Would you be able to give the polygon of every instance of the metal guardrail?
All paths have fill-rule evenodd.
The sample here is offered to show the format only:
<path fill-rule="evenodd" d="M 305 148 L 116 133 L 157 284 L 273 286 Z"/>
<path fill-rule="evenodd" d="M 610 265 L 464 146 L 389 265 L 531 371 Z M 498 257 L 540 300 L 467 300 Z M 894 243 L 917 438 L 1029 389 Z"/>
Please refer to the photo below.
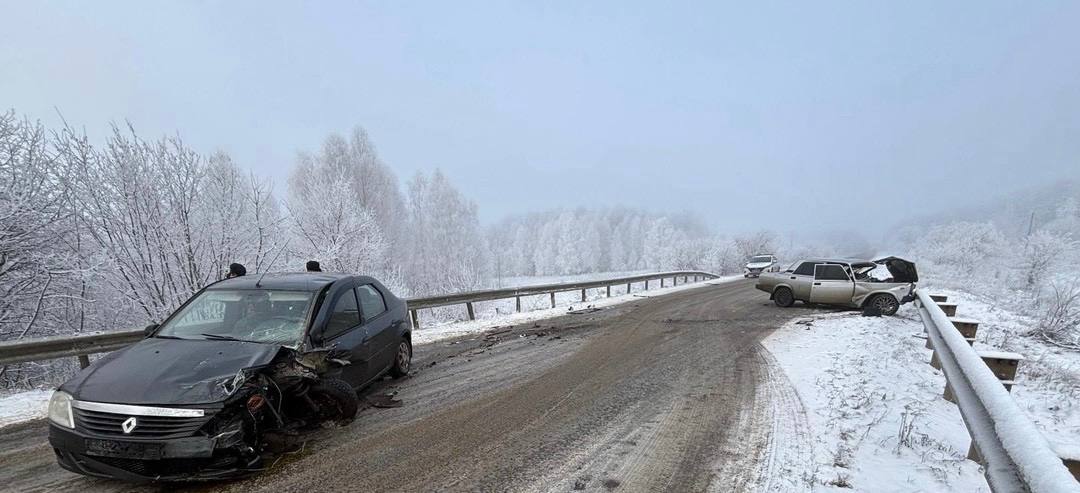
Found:
<path fill-rule="evenodd" d="M 969 454 L 983 466 L 987 482 L 993 492 L 1080 493 L 1080 486 L 1040 432 L 1018 406 L 997 376 L 990 370 L 944 312 L 925 290 L 918 290 L 919 310 L 937 361 L 946 377 L 948 389 L 957 405 L 971 437 L 973 448 Z"/>
<path fill-rule="evenodd" d="M 684 283 L 719 277 L 714 274 L 700 271 L 676 271 L 602 280 L 550 284 L 491 290 L 486 290 L 410 299 L 406 300 L 415 326 L 419 327 L 416 310 L 462 304 L 466 305 L 470 319 L 476 318 L 472 303 L 511 298 L 517 298 L 517 311 L 521 310 L 520 297 L 537 295 L 550 294 L 553 308 L 555 304 L 554 293 L 582 290 L 582 300 L 585 300 L 585 289 L 607 288 L 607 296 L 611 295 L 610 286 L 626 284 L 630 287 L 633 283 L 644 282 L 647 290 L 649 281 L 660 280 L 662 288 L 666 279 L 672 279 L 672 285 L 676 285 L 680 277 Z M 69 336 L 60 336 L 0 343 L 0 365 L 40 361 L 73 356 L 77 357 L 84 368 L 89 362 L 88 355 L 113 351 L 141 340 L 145 336 L 142 330 L 123 331 Z"/>
<path fill-rule="evenodd" d="M 516 311 L 521 312 L 520 298 L 523 296 L 550 295 L 551 308 L 555 307 L 555 293 L 581 290 L 581 300 L 586 301 L 586 289 L 606 288 L 607 296 L 611 296 L 610 287 L 625 284 L 629 293 L 631 284 L 642 282 L 648 290 L 650 280 L 660 280 L 660 287 L 664 287 L 664 279 L 672 278 L 672 286 L 677 285 L 679 277 L 683 279 L 684 283 L 717 278 L 715 274 L 699 271 L 672 271 L 611 279 L 549 284 L 490 290 L 476 291 L 414 299 L 408 300 L 408 306 L 413 319 L 414 327 L 419 327 L 416 310 L 461 304 L 465 303 L 470 321 L 476 318 L 472 303 L 502 299 L 515 298 Z"/>

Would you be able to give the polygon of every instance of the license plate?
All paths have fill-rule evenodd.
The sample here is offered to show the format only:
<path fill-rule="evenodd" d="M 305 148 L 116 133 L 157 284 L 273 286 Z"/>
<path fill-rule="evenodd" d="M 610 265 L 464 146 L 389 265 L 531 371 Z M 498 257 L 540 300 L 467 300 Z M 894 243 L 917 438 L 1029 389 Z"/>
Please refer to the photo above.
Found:
<path fill-rule="evenodd" d="M 155 460 L 160 459 L 162 450 L 161 444 L 149 443 L 127 442 L 108 440 L 86 439 L 85 443 L 86 447 L 86 453 L 90 455 L 119 458 Z"/>

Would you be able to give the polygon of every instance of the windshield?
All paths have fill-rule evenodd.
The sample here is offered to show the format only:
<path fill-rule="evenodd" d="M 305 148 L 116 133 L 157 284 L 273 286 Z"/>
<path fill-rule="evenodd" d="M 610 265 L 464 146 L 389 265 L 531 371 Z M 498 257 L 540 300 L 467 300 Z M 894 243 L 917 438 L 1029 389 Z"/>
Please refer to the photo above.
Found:
<path fill-rule="evenodd" d="M 159 329 L 154 337 L 172 337 L 186 339 L 232 339 L 253 342 L 283 344 L 296 343 L 302 335 L 314 293 L 302 291 L 266 290 L 206 290 L 185 306 Z"/>
<path fill-rule="evenodd" d="M 768 256 L 755 256 L 755 257 L 750 258 L 749 263 L 754 263 L 771 262 L 772 258 Z"/>

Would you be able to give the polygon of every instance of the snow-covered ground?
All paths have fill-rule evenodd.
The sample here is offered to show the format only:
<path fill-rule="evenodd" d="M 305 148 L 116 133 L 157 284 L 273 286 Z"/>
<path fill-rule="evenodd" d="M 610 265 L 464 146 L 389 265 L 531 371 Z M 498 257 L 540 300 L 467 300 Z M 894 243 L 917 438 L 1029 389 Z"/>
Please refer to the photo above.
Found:
<path fill-rule="evenodd" d="M 792 321 L 763 341 L 799 392 L 807 413 L 814 442 L 814 465 L 802 473 L 814 491 L 981 491 L 989 491 L 977 464 L 965 459 L 970 441 L 956 406 L 942 399 L 944 375 L 928 365 L 931 351 L 926 349 L 921 320 L 913 306 L 907 305 L 894 317 L 863 317 L 860 312 L 822 312 Z M 956 316 L 981 320 L 975 349 L 1001 349 L 1023 353 L 1028 359 L 1022 363 L 1012 396 L 1058 451 L 1067 452 L 1080 443 L 1080 388 L 1077 384 L 1077 355 L 1024 337 L 1032 321 L 965 293 L 944 292 L 960 305 Z"/>
<path fill-rule="evenodd" d="M 958 303 L 957 316 L 980 321 L 975 348 L 985 350 L 999 349 L 1019 353 L 1026 359 L 1021 363 L 1012 393 L 1016 401 L 1059 452 L 1074 451 L 1080 447 L 1080 353 L 1049 344 L 1027 334 L 1039 324 L 1036 319 L 1004 308 L 993 300 L 954 290 L 936 290 L 932 292 L 949 295 L 949 301 Z"/>
<path fill-rule="evenodd" d="M 0 428 L 21 422 L 45 417 L 47 413 L 47 404 L 53 390 L 42 390 L 37 389 L 0 396 Z"/>
<path fill-rule="evenodd" d="M 851 491 L 898 492 L 955 490 L 968 492 L 989 491 L 977 464 L 965 460 L 969 439 L 956 406 L 941 398 L 945 377 L 927 364 L 929 357 L 922 338 L 922 326 L 916 311 L 907 305 L 894 317 L 862 317 L 860 312 L 823 312 L 789 322 L 764 341 L 800 395 L 814 439 L 814 464 L 800 475 L 811 479 L 806 489 L 816 491 Z"/>

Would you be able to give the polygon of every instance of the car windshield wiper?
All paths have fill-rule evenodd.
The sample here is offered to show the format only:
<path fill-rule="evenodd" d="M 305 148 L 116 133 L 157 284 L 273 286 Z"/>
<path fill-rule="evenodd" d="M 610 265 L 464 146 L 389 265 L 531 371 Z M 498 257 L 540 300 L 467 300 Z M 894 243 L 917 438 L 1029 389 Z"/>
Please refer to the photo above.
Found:
<path fill-rule="evenodd" d="M 156 334 L 150 337 L 155 338 L 174 339 L 179 340 L 186 340 L 185 338 L 177 337 L 178 336 L 166 335 Z"/>
<path fill-rule="evenodd" d="M 251 341 L 245 341 L 232 336 L 217 334 L 212 334 L 204 333 L 200 334 L 208 339 L 217 340 L 230 341 L 247 342 Z"/>

